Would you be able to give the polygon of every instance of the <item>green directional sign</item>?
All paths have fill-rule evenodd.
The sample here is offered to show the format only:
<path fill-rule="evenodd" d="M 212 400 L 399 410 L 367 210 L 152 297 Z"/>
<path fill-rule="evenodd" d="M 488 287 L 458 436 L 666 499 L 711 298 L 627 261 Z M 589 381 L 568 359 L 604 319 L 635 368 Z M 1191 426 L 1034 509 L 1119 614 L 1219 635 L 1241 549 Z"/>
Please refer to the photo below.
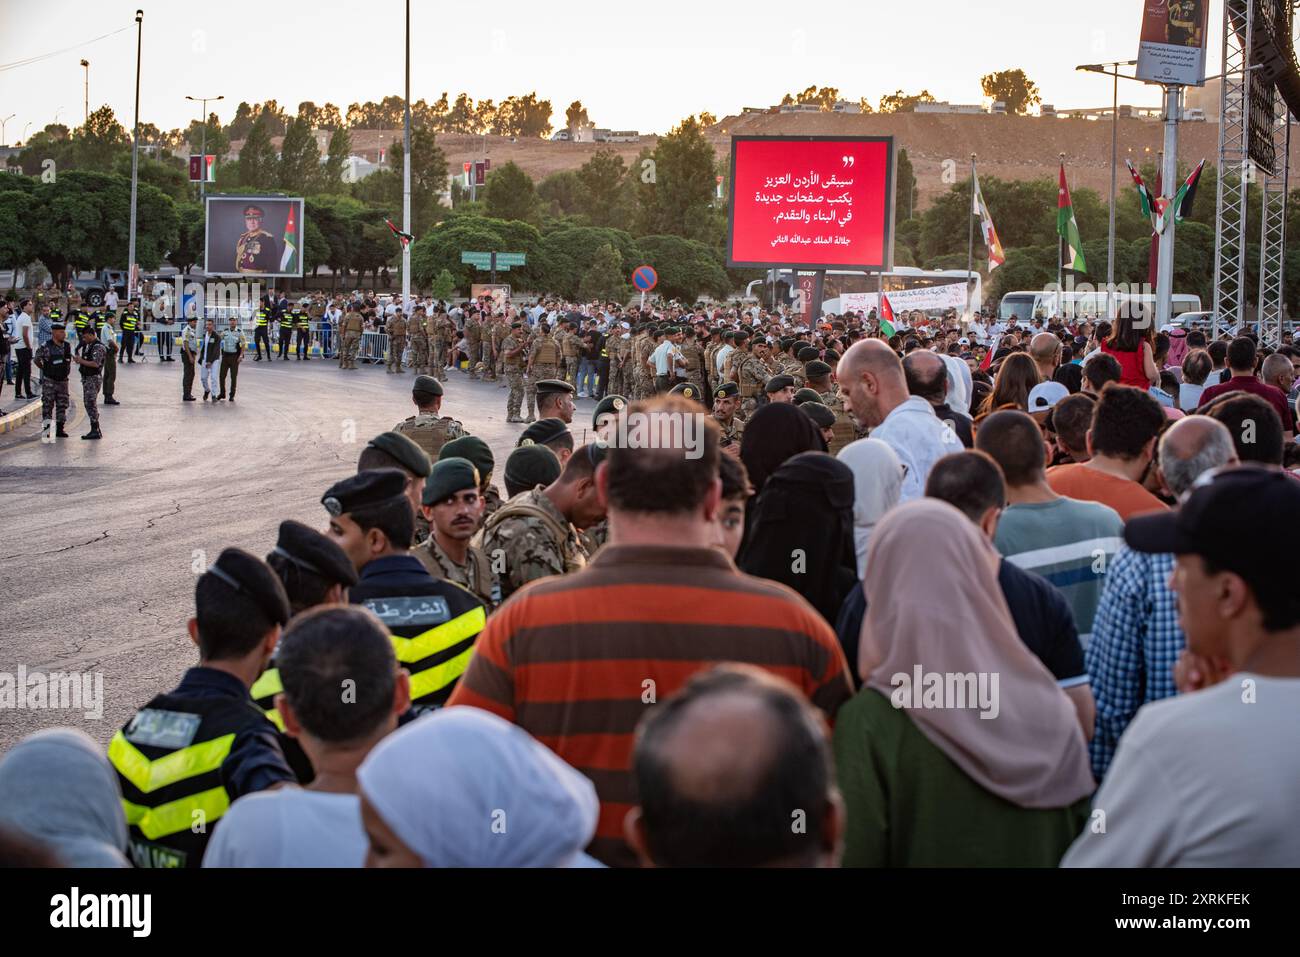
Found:
<path fill-rule="evenodd" d="M 461 263 L 474 266 L 478 270 L 489 271 L 493 272 L 495 282 L 495 272 L 500 271 L 509 271 L 512 266 L 523 266 L 526 261 L 526 254 L 517 252 L 492 252 L 462 251 Z"/>
<path fill-rule="evenodd" d="M 470 264 L 480 268 L 487 269 L 491 268 L 492 252 L 475 252 L 467 251 L 462 253 L 461 260 L 463 264 Z"/>
<path fill-rule="evenodd" d="M 526 262 L 526 257 L 525 253 L 499 252 L 496 255 L 496 261 L 498 269 L 513 266 L 523 266 Z"/>

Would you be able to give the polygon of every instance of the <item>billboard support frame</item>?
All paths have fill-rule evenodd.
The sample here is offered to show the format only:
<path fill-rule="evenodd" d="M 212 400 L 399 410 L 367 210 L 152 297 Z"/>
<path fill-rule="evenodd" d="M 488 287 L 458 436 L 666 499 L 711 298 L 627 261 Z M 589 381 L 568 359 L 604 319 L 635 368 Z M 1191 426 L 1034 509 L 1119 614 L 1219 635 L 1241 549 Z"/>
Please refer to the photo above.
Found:
<path fill-rule="evenodd" d="M 305 242 L 305 197 L 279 193 L 249 194 L 219 193 L 204 196 L 204 272 L 206 276 L 217 278 L 246 278 L 250 277 L 267 280 L 286 279 L 303 279 L 305 272 L 303 249 Z M 273 201 L 297 203 L 297 230 L 299 238 L 298 259 L 298 271 L 294 273 L 245 273 L 237 271 L 212 270 L 210 262 L 211 248 L 210 238 L 211 220 L 209 213 L 212 203 L 227 201 Z M 273 282 L 268 284 L 268 288 L 274 286 Z"/>

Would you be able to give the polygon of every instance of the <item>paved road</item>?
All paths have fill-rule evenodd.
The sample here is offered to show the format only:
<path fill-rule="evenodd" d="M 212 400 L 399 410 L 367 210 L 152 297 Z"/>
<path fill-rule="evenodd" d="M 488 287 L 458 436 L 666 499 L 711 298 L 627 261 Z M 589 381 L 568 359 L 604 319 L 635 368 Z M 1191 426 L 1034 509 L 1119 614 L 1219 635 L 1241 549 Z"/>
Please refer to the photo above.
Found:
<path fill-rule="evenodd" d="M 102 442 L 80 441 L 87 428 L 79 399 L 79 382 L 72 382 L 77 407 L 68 424 L 71 438 L 50 446 L 41 442 L 38 421 L 0 439 L 0 671 L 85 672 L 103 675 L 103 718 L 86 720 L 80 711 L 0 709 L 0 752 L 32 729 L 71 723 L 105 744 L 130 713 L 153 694 L 170 688 L 197 656 L 184 628 L 192 609 L 195 574 L 232 544 L 264 556 L 274 543 L 279 521 L 290 517 L 323 529 L 327 518 L 318 500 L 331 483 L 353 472 L 359 452 L 369 438 L 414 413 L 409 391 L 412 376 L 387 375 L 380 366 L 342 373 L 330 361 L 244 362 L 237 403 L 180 402 L 181 362 L 161 364 L 119 367 L 117 393 L 122 405 L 101 410 Z M 453 372 L 442 409 L 489 442 L 497 456 L 498 488 L 504 461 L 523 426 L 505 423 L 506 390 Z M 580 442 L 595 403 L 581 399 L 573 429 Z"/>

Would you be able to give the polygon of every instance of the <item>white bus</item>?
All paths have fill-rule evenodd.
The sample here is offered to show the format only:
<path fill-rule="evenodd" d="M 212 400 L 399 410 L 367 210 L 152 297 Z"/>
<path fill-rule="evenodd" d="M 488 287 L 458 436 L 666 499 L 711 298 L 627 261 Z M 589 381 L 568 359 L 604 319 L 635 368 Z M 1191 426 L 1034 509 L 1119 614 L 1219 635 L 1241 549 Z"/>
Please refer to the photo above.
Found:
<path fill-rule="evenodd" d="M 1005 293 L 999 304 L 998 319 L 1002 322 L 1029 322 L 1035 318 L 1049 319 L 1059 314 L 1068 319 L 1089 319 L 1106 317 L 1108 313 L 1107 292 L 1103 290 L 1076 291 L 1072 290 L 1023 290 Z M 1139 308 L 1155 310 L 1156 298 L 1153 294 L 1139 295 L 1117 292 L 1113 296 L 1114 310 L 1129 309 L 1131 315 Z M 1173 293 L 1171 299 L 1172 316 L 1201 311 L 1201 301 L 1198 295 Z"/>

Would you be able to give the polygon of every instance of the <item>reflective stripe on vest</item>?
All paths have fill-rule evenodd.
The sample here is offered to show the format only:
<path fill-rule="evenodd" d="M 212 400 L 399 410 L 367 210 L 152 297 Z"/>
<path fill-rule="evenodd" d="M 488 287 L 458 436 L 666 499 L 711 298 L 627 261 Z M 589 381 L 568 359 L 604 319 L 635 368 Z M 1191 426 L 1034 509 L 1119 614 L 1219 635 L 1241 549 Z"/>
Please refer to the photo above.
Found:
<path fill-rule="evenodd" d="M 150 762 L 119 730 L 110 743 L 108 757 L 115 770 L 140 791 L 147 794 L 194 777 L 219 770 L 233 746 L 236 734 L 232 733 L 176 750 Z M 219 818 L 229 806 L 229 799 L 224 787 L 216 787 L 151 808 L 122 799 L 127 824 L 138 827 L 147 839 L 153 840 L 190 828 L 195 810 L 203 812 L 205 820 L 210 823 Z"/>
<path fill-rule="evenodd" d="M 266 669 L 249 690 L 254 702 L 282 733 L 285 729 L 283 719 L 275 705 L 274 700 L 275 696 L 283 691 L 283 686 L 277 668 L 272 667 Z"/>
<path fill-rule="evenodd" d="M 485 610 L 481 605 L 451 620 L 411 638 L 392 636 L 396 656 L 399 664 L 408 666 L 450 648 L 482 631 L 486 618 Z M 446 661 L 412 673 L 410 681 L 411 700 L 416 701 L 435 693 L 459 678 L 466 668 L 473 651 L 473 645 Z"/>

